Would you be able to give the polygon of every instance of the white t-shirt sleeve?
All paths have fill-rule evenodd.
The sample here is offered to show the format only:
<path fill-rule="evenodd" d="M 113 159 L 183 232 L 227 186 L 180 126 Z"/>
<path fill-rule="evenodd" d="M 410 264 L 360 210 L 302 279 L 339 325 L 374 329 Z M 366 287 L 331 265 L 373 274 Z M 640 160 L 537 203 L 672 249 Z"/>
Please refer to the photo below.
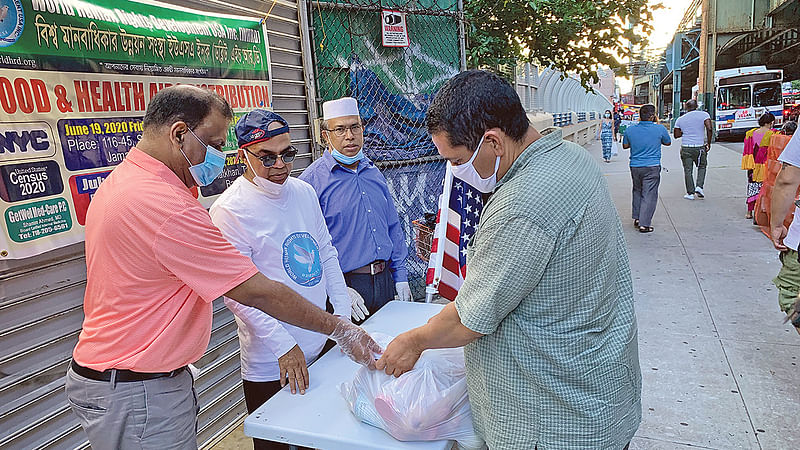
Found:
<path fill-rule="evenodd" d="M 223 236 L 227 240 L 238 250 L 244 255 L 252 259 L 253 249 L 248 238 L 248 234 L 243 228 L 236 214 L 224 207 L 216 203 L 209 209 L 209 214 L 214 225 L 219 229 Z"/>
<path fill-rule="evenodd" d="M 316 237 L 320 251 L 320 256 L 326 283 L 326 290 L 334 309 L 334 315 L 349 317 L 351 313 L 351 303 L 342 270 L 339 263 L 337 249 L 332 245 L 332 240 L 313 187 L 308 185 L 305 194 L 309 205 L 312 205 L 315 223 Z"/>
<path fill-rule="evenodd" d="M 291 335 L 278 320 L 258 309 L 240 304 L 234 300 L 224 297 L 225 304 L 248 330 L 250 335 L 270 350 L 277 359 L 285 354 L 297 344 L 295 340 Z"/>
<path fill-rule="evenodd" d="M 786 163 L 796 167 L 800 167 L 800 136 L 800 132 L 794 134 L 788 143 L 779 157 L 778 160 Z"/>
<path fill-rule="evenodd" d="M 682 129 L 681 125 L 683 117 L 685 117 L 686 116 L 682 116 L 678 118 L 675 123 L 674 128 Z"/>

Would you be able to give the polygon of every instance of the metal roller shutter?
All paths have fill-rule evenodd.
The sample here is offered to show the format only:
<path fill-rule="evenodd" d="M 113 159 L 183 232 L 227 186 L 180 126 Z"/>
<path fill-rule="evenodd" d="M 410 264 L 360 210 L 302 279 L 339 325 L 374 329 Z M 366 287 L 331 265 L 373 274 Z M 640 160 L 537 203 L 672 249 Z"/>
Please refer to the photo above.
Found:
<path fill-rule="evenodd" d="M 308 37 L 306 6 L 303 2 L 280 0 L 235 0 L 231 1 L 213 0 L 197 0 L 181 1 L 174 0 L 165 2 L 205 11 L 250 16 L 263 18 L 269 10 L 267 25 L 273 81 L 273 109 L 284 117 L 290 124 L 293 143 L 300 151 L 294 163 L 295 172 L 299 173 L 313 161 L 315 148 L 312 123 L 316 117 L 316 109 L 313 89 L 313 69 L 311 65 L 310 47 L 308 42 L 304 42 Z M 311 96 L 307 95 L 307 86 L 311 86 Z"/>
<path fill-rule="evenodd" d="M 24 260 L 0 262 L 0 354 L 0 448 L 63 448 L 79 446 L 86 440 L 66 402 L 63 391 L 63 377 L 81 326 L 83 293 L 85 287 L 86 271 L 82 245 L 76 245 Z"/>
<path fill-rule="evenodd" d="M 87 448 L 86 436 L 66 403 L 64 392 L 64 375 L 82 323 L 82 304 L 86 278 L 83 244 L 78 244 L 24 260 L 0 261 L 0 448 L 19 449 L 50 448 Z M 307 89 L 314 78 L 306 71 L 309 48 L 301 34 L 308 36 L 307 27 L 298 21 L 306 21 L 305 5 L 285 0 L 273 1 L 247 0 L 175 0 L 163 2 L 204 11 L 262 18 L 273 7 L 267 22 L 272 70 L 273 108 L 289 121 L 294 144 L 301 152 L 294 165 L 297 172 L 311 164 L 313 148 L 313 108 L 309 108 L 308 91 L 313 105 L 313 88 Z M 214 314 L 211 340 L 206 353 L 196 364 L 202 371 L 197 383 L 200 405 L 198 444 L 207 447 L 226 434 L 246 413 L 241 389 L 239 347 L 234 318 L 219 298 L 213 305 Z"/>

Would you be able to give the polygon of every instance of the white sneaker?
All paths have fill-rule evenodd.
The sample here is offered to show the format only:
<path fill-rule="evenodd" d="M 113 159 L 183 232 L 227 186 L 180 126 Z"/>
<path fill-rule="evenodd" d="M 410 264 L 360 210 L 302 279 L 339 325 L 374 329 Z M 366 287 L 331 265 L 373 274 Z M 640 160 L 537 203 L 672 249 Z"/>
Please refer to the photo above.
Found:
<path fill-rule="evenodd" d="M 689 200 L 694 200 L 695 198 L 696 197 L 692 194 L 687 194 L 682 198 Z"/>
<path fill-rule="evenodd" d="M 695 192 L 698 198 L 704 198 L 704 194 L 703 189 L 702 187 L 696 187 Z"/>

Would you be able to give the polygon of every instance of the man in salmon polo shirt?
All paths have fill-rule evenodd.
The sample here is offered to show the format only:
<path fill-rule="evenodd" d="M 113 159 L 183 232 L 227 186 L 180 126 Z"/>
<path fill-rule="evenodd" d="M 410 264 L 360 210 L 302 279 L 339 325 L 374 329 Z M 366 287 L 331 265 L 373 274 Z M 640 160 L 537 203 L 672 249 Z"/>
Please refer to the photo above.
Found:
<path fill-rule="evenodd" d="M 186 85 L 164 89 L 153 97 L 144 116 L 142 139 L 98 189 L 88 210 L 86 222 L 87 283 L 84 304 L 85 319 L 66 379 L 66 393 L 71 407 L 86 432 L 93 449 L 196 449 L 197 399 L 187 365 L 201 358 L 209 342 L 212 322 L 212 301 L 223 295 L 245 305 L 255 307 L 281 321 L 330 336 L 355 361 L 374 368 L 374 356 L 382 350 L 360 327 L 322 311 L 286 286 L 263 276 L 251 261 L 226 241 L 189 188 L 210 184 L 223 168 L 226 156 L 221 152 L 233 114 L 227 102 L 213 92 Z"/>

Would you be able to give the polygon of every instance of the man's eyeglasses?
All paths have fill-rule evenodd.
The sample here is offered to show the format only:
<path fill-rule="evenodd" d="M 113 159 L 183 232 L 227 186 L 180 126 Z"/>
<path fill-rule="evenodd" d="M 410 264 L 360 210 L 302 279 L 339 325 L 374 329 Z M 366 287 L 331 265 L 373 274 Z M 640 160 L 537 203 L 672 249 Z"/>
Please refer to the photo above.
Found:
<path fill-rule="evenodd" d="M 277 158 L 280 157 L 284 163 L 291 163 L 295 158 L 298 152 L 298 151 L 294 146 L 290 146 L 289 149 L 284 151 L 278 155 L 271 153 L 263 156 L 259 156 L 255 154 L 246 148 L 244 150 L 260 160 L 264 167 L 268 168 L 273 166 L 277 162 Z"/>
<path fill-rule="evenodd" d="M 338 137 L 344 137 L 348 130 L 354 135 L 359 135 L 363 133 L 363 128 L 361 124 L 355 124 L 348 127 L 343 126 L 339 126 L 335 128 L 326 130 Z"/>

